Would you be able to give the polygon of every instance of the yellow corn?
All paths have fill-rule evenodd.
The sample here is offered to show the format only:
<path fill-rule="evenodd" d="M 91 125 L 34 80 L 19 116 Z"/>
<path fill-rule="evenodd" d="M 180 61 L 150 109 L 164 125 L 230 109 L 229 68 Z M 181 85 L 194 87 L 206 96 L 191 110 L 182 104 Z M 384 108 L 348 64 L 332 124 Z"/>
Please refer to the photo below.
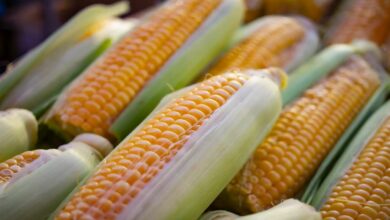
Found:
<path fill-rule="evenodd" d="M 328 199 L 321 209 L 321 213 L 324 220 L 347 219 L 388 219 L 390 216 L 390 157 L 390 118 L 388 117 L 383 123 L 379 129 L 359 154 L 359 155 L 345 174 L 333 188 Z"/>
<path fill-rule="evenodd" d="M 3 184 L 7 183 L 18 171 L 22 169 L 28 164 L 29 164 L 38 158 L 39 158 L 39 151 L 27 151 L 23 153 L 5 161 L 1 163 L 0 164 L 0 186 Z"/>
<path fill-rule="evenodd" d="M 355 39 L 365 39 L 370 40 L 380 45 L 385 41 L 386 37 L 389 32 L 389 28 L 384 28 L 390 26 L 390 2 L 387 0 L 350 0 L 345 2 L 345 4 L 336 15 L 325 37 L 325 41 L 327 44 L 342 43 L 347 43 L 351 42 Z"/>
<path fill-rule="evenodd" d="M 285 67 L 292 61 L 297 50 L 297 45 L 302 42 L 305 37 L 307 31 L 305 25 L 299 19 L 279 16 L 281 17 L 269 17 L 267 22 L 264 19 L 264 24 L 259 26 L 256 30 L 231 50 L 218 61 L 216 65 L 212 67 L 206 76 L 212 76 L 236 69 L 259 69 L 273 66 L 278 67 Z"/>
<path fill-rule="evenodd" d="M 188 144 L 194 142 L 193 134 L 197 137 L 195 141 L 203 140 L 203 136 L 199 133 L 202 127 L 212 120 L 212 114 L 226 110 L 225 104 L 233 99 L 243 101 L 242 98 L 235 99 L 235 94 L 242 94 L 240 88 L 258 88 L 263 86 L 257 84 L 244 84 L 254 78 L 250 75 L 239 73 L 216 76 L 193 87 L 189 91 L 185 91 L 180 97 L 174 99 L 156 112 L 125 140 L 105 160 L 94 174 L 86 181 L 57 214 L 55 219 L 80 219 L 84 218 L 101 219 L 113 219 L 125 216 L 128 220 L 133 218 L 123 213 L 131 213 L 142 220 L 134 207 L 142 203 L 142 198 L 152 190 L 156 181 L 169 180 L 172 184 L 172 179 L 164 175 L 171 170 L 181 167 L 171 167 L 178 163 L 190 149 Z M 214 147 L 221 146 L 227 152 L 230 147 L 225 143 L 226 139 L 222 137 L 223 145 L 208 137 L 207 142 Z M 252 115 L 257 115 L 262 107 L 258 107 L 250 106 L 241 103 L 245 109 L 251 109 Z M 204 132 L 221 129 L 222 124 L 208 124 L 219 128 L 212 128 Z M 173 198 L 176 202 L 183 197 L 183 190 Z M 267 96 L 273 96 L 273 92 L 268 88 L 263 87 L 262 90 L 267 91 Z M 186 178 L 180 178 L 176 181 L 186 185 Z M 214 120 L 230 121 L 221 115 Z M 275 105 L 275 101 L 267 103 L 267 109 Z M 261 116 L 256 123 L 261 124 L 265 116 Z M 169 185 L 159 182 L 157 186 L 168 187 Z M 176 205 L 168 203 L 169 209 L 174 209 Z M 244 139 L 248 143 L 251 138 L 246 135 Z M 242 152 L 245 147 L 234 146 Z M 186 211 L 194 214 L 194 207 Z M 191 153 L 200 149 L 193 146 Z M 194 201 L 184 205 L 188 206 L 199 201 Z M 203 201 L 202 205 L 205 209 L 208 205 Z M 159 195 L 165 194 L 163 190 L 159 190 Z M 276 114 L 269 109 L 267 114 Z M 175 172 L 174 176 L 180 176 L 180 172 Z M 226 178 L 220 175 L 218 181 Z M 221 190 L 216 189 L 215 196 Z M 160 220 L 168 217 L 159 216 Z M 257 134 L 250 137 L 259 138 Z M 151 207 L 150 201 L 145 204 Z M 266 97 L 260 99 L 267 102 Z M 231 169 L 224 166 L 225 171 Z M 229 181 L 232 177 L 228 177 L 225 181 Z M 184 159 L 186 164 L 191 161 Z M 187 192 L 194 189 L 186 188 Z M 208 176 L 202 169 L 202 174 Z M 207 197 L 211 192 L 209 187 Z M 257 92 L 256 96 L 263 96 Z M 159 211 L 166 212 L 165 208 Z M 227 184 L 222 183 L 221 188 Z M 235 163 L 231 159 L 229 163 Z M 164 203 L 168 201 L 164 197 Z M 209 166 L 208 170 L 214 169 Z M 234 121 L 238 118 L 232 117 Z M 253 148 L 257 145 L 255 141 Z M 243 130 L 247 131 L 244 125 Z M 180 219 L 178 215 L 174 217 Z M 184 211 L 180 208 L 179 212 Z"/>
<path fill-rule="evenodd" d="M 113 122 L 144 86 L 164 64 L 201 24 L 207 17 L 219 4 L 222 0 L 203 1 L 193 0 L 173 1 L 162 8 L 149 19 L 129 33 L 111 50 L 91 68 L 84 75 L 68 92 L 61 105 L 56 106 L 56 110 L 52 116 L 52 120 L 60 126 L 63 132 L 73 136 L 83 132 L 91 132 L 109 137 L 108 129 Z"/>
<path fill-rule="evenodd" d="M 215 203 L 220 208 L 228 208 L 240 213 L 247 213 L 256 212 L 270 207 L 297 194 L 307 182 L 330 150 L 379 85 L 379 80 L 377 75 L 362 58 L 353 57 L 345 64 L 333 72 L 331 76 L 305 92 L 305 94 L 291 105 L 285 108 L 270 134 L 257 149 L 253 155 L 242 169 L 225 189 Z"/>

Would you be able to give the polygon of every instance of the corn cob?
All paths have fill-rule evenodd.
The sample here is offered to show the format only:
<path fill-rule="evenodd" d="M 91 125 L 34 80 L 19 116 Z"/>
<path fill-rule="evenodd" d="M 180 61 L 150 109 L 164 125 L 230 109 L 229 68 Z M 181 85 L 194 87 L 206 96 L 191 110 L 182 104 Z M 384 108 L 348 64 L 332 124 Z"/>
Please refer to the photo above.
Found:
<path fill-rule="evenodd" d="M 33 114 L 27 110 L 19 109 L 11 109 L 6 111 L 0 111 L 0 162 L 1 162 L 29 149 L 34 146 L 37 140 L 38 124 Z"/>
<path fill-rule="evenodd" d="M 133 26 L 134 21 L 126 21 L 116 18 L 119 14 L 126 12 L 128 7 L 127 4 L 120 3 L 112 6 L 91 6 L 81 12 L 68 22 L 65 26 L 55 33 L 39 46 L 26 55 L 0 79 L 0 109 L 15 108 L 23 108 L 31 110 L 35 115 L 40 116 L 54 101 L 56 97 L 66 85 L 72 81 L 75 77 L 106 49 Z"/>
<path fill-rule="evenodd" d="M 390 121 L 390 102 L 388 102 L 374 114 L 370 118 L 356 135 L 327 177 L 322 183 L 318 191 L 316 192 L 312 203 L 315 207 L 320 208 L 323 218 L 327 220 L 336 219 L 388 219 L 390 212 L 388 205 L 390 201 L 390 187 L 389 170 L 390 160 L 389 156 L 390 148 L 389 144 Z"/>
<path fill-rule="evenodd" d="M 110 143 L 105 139 L 99 136 L 92 134 L 84 134 L 77 137 L 71 142 L 56 149 L 27 151 L 12 158 L 0 164 L 0 211 L 2 220 L 29 219 L 39 220 L 40 219 L 46 219 L 57 207 L 61 202 L 86 175 L 95 167 L 105 154 L 111 151 L 112 147 Z"/>
<path fill-rule="evenodd" d="M 287 72 L 294 68 L 315 52 L 319 45 L 318 37 L 312 24 L 304 18 L 276 16 L 269 16 L 252 23 L 246 27 L 246 35 L 242 41 L 225 55 L 211 68 L 206 76 L 212 76 L 236 69 L 259 69 L 274 66 L 284 68 Z"/>
<path fill-rule="evenodd" d="M 268 220 L 272 219 L 283 220 L 321 220 L 321 216 L 320 213 L 316 212 L 314 208 L 299 201 L 294 199 L 289 199 L 284 201 L 276 206 L 268 210 L 250 215 L 240 217 L 234 214 L 227 211 L 217 210 L 219 211 L 212 211 L 204 214 L 200 220 Z"/>
<path fill-rule="evenodd" d="M 98 168 L 96 172 L 81 186 L 56 214 L 56 219 L 80 219 L 84 218 L 105 219 L 195 219 L 202 213 L 244 163 L 254 148 L 261 140 L 272 126 L 278 115 L 281 105 L 280 95 L 277 86 L 271 78 L 284 84 L 283 73 L 275 68 L 262 71 L 254 71 L 247 74 L 241 73 L 230 73 L 214 77 L 181 91 L 164 101 L 167 105 L 161 106 L 115 149 Z M 234 128 L 241 123 L 240 130 Z"/>
<path fill-rule="evenodd" d="M 329 28 L 325 36 L 325 41 L 327 44 L 342 43 L 349 43 L 356 39 L 366 39 L 374 42 L 380 45 L 384 42 L 389 32 L 389 29 L 384 27 L 390 27 L 390 2 L 387 0 L 348 0 L 343 4 L 331 23 Z"/>
<path fill-rule="evenodd" d="M 332 76 L 305 92 L 305 94 L 291 105 L 285 108 L 272 131 L 239 173 L 229 184 L 216 202 L 217 206 L 226 207 L 240 213 L 247 213 L 256 212 L 270 207 L 285 199 L 295 196 L 308 181 L 327 154 L 378 87 L 380 83 L 378 76 L 361 57 L 351 57 L 346 63 L 334 71 Z"/>
<path fill-rule="evenodd" d="M 321 1 L 311 0 L 263 0 L 263 10 L 265 14 L 300 14 L 305 16 L 315 21 L 320 21 L 321 19 L 326 13 L 333 2 L 333 0 L 325 0 Z"/>
<path fill-rule="evenodd" d="M 83 132 L 91 132 L 105 136 L 113 140 L 121 140 L 150 113 L 164 95 L 191 82 L 199 72 L 222 48 L 235 28 L 238 27 L 243 11 L 242 1 L 236 0 L 213 0 L 209 1 L 191 0 L 184 0 L 180 1 L 169 1 L 155 12 L 146 20 L 129 33 L 102 58 L 83 73 L 63 94 L 46 119 L 48 125 L 65 137 L 71 137 Z M 203 45 L 207 43 L 207 48 Z"/>

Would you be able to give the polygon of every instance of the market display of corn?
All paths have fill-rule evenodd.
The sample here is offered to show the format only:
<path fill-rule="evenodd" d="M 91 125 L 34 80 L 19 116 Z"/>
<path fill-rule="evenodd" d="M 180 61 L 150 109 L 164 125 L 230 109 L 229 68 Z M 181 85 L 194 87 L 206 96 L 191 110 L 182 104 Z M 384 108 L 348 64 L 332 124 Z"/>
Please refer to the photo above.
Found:
<path fill-rule="evenodd" d="M 132 10 L 128 3 L 121 2 L 110 5 L 91 5 L 81 11 L 39 45 L 8 67 L 0 79 L 0 220 L 121 220 L 169 220 L 173 219 L 226 220 L 390 220 L 390 76 L 388 72 L 390 40 L 390 0 L 301 1 L 211 0 L 167 0 L 137 17 L 122 15 Z"/>

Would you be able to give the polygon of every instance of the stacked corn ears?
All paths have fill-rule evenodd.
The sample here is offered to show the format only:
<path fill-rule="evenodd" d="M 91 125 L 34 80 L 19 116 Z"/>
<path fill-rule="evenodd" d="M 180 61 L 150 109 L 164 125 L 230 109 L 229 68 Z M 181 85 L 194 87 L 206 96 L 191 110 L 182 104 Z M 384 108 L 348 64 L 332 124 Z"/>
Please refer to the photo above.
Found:
<path fill-rule="evenodd" d="M 11 66 L 0 80 L 0 219 L 55 219 L 59 220 L 98 219 L 190 219 L 213 220 L 223 219 L 258 220 L 335 220 L 390 219 L 390 191 L 389 154 L 390 102 L 386 100 L 390 91 L 390 78 L 382 63 L 386 59 L 388 31 L 384 26 L 390 23 L 389 2 L 385 0 L 348 0 L 338 5 L 335 15 L 327 25 L 323 48 L 317 24 L 337 1 L 319 1 L 183 0 L 169 0 L 137 19 L 117 17 L 129 10 L 126 3 L 90 6 L 78 14 L 43 43 Z M 244 19 L 253 21 L 240 27 Z M 261 14 L 275 14 L 256 19 Z"/>

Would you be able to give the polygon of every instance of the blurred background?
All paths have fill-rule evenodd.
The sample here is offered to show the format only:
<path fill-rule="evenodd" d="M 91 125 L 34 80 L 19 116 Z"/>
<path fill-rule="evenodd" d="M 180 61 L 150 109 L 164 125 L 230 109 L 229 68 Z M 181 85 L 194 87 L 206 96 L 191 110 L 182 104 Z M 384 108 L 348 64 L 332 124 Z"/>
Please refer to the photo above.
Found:
<path fill-rule="evenodd" d="M 4 71 L 7 64 L 8 64 L 25 53 L 30 49 L 34 47 L 41 42 L 48 36 L 76 13 L 87 6 L 96 3 L 102 3 L 107 4 L 117 2 L 114 0 L 31 0 L 0 0 L 0 74 Z M 131 15 L 137 16 L 137 13 L 148 7 L 156 5 L 164 0 L 128 0 L 131 5 L 131 12 L 125 16 Z"/>

